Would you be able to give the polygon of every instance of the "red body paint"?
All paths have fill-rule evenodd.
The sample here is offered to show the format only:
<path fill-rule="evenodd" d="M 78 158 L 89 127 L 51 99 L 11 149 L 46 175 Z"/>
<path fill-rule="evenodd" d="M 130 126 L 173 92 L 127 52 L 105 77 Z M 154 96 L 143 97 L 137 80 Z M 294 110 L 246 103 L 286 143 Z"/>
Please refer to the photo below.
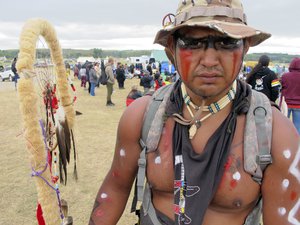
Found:
<path fill-rule="evenodd" d="M 235 180 L 231 180 L 230 185 L 233 189 L 234 188 L 237 186 L 237 181 Z"/>
<path fill-rule="evenodd" d="M 187 81 L 190 68 L 191 61 L 192 57 L 192 51 L 187 49 L 179 49 L 180 65 L 180 74 L 183 81 Z"/>
<path fill-rule="evenodd" d="M 233 162 L 233 161 L 232 157 L 229 156 L 227 161 L 225 165 L 224 166 L 225 172 L 229 171 L 229 169 L 230 169 Z"/>
<path fill-rule="evenodd" d="M 297 199 L 298 195 L 295 191 L 292 191 L 290 197 L 291 200 L 293 201 Z"/>
<path fill-rule="evenodd" d="M 96 213 L 97 218 L 98 217 L 102 217 L 104 215 L 104 211 L 102 209 L 98 209 Z"/>
<path fill-rule="evenodd" d="M 112 175 L 114 178 L 118 178 L 120 175 L 118 171 L 114 171 L 113 170 Z"/>

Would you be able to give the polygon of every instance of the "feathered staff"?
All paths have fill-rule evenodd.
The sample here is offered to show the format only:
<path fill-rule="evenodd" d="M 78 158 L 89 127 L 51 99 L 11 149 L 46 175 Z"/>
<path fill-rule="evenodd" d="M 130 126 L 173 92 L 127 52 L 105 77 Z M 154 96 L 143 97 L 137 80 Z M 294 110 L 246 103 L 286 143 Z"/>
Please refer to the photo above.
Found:
<path fill-rule="evenodd" d="M 54 191 L 51 185 L 51 176 L 50 169 L 47 162 L 47 154 L 45 150 L 45 142 L 38 114 L 38 95 L 32 78 L 35 76 L 33 65 L 35 61 L 36 44 L 39 36 L 43 36 L 46 41 L 51 53 L 52 62 L 54 62 L 56 69 L 56 74 L 57 86 L 60 97 L 60 101 L 64 111 L 67 123 L 70 129 L 74 127 L 75 115 L 73 107 L 73 101 L 69 93 L 68 84 L 61 48 L 54 29 L 50 23 L 42 19 L 31 19 L 25 24 L 20 37 L 20 49 L 17 64 L 17 69 L 20 75 L 20 79 L 18 82 L 18 91 L 21 111 L 24 124 L 24 136 L 26 140 L 26 144 L 30 157 L 31 164 L 37 188 L 38 196 L 38 200 L 42 206 L 44 219 L 47 225 L 56 225 L 61 224 L 61 219 L 63 216 L 60 209 L 60 202 L 57 197 L 58 193 Z"/>

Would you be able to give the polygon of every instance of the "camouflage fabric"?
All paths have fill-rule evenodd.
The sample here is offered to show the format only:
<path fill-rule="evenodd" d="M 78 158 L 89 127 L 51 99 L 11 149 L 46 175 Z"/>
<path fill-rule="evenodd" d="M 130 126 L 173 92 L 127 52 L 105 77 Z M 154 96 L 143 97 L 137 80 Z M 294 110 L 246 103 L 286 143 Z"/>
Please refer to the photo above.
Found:
<path fill-rule="evenodd" d="M 225 0 L 221 1 L 217 0 L 180 0 L 175 18 L 171 19 L 173 14 L 166 15 L 170 21 L 164 24 L 166 16 L 163 21 L 163 28 L 157 34 L 154 43 L 157 43 L 167 47 L 167 40 L 175 31 L 187 26 L 194 27 L 206 27 L 236 39 L 248 39 L 250 46 L 256 46 L 271 36 L 270 34 L 251 27 L 247 25 L 246 14 L 245 16 L 242 4 L 239 0 Z"/>

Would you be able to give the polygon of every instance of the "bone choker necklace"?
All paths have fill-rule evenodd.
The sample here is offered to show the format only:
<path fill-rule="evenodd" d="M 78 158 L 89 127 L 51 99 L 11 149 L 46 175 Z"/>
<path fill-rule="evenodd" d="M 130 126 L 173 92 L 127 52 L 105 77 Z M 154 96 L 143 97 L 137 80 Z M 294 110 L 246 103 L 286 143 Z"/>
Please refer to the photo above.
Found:
<path fill-rule="evenodd" d="M 227 94 L 218 101 L 207 106 L 201 105 L 203 106 L 198 106 L 194 104 L 191 100 L 189 95 L 187 93 L 184 83 L 181 84 L 181 88 L 183 99 L 187 107 L 188 111 L 192 118 L 191 120 L 187 120 L 180 116 L 182 118 L 177 118 L 182 121 L 181 122 L 181 123 L 186 125 L 190 125 L 190 138 L 193 138 L 198 128 L 200 128 L 202 122 L 208 118 L 212 115 L 213 115 L 220 111 L 227 106 L 230 102 L 234 100 L 236 92 L 237 83 L 235 80 L 231 88 Z M 209 112 L 207 115 L 200 119 L 198 119 L 200 115 L 203 112 Z M 195 115 L 193 112 L 191 108 L 192 108 L 196 111 Z M 174 119 L 178 122 L 177 119 Z"/>

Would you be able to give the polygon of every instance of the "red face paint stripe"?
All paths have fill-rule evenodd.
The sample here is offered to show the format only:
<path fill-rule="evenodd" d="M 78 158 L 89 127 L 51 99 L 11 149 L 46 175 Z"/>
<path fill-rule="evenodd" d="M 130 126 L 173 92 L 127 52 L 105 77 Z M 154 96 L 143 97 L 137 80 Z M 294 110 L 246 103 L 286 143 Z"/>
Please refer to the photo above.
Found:
<path fill-rule="evenodd" d="M 183 81 L 187 81 L 188 77 L 188 75 L 190 68 L 192 53 L 192 51 L 187 49 L 179 49 L 180 65 L 180 70 L 181 68 L 180 74 Z"/>

